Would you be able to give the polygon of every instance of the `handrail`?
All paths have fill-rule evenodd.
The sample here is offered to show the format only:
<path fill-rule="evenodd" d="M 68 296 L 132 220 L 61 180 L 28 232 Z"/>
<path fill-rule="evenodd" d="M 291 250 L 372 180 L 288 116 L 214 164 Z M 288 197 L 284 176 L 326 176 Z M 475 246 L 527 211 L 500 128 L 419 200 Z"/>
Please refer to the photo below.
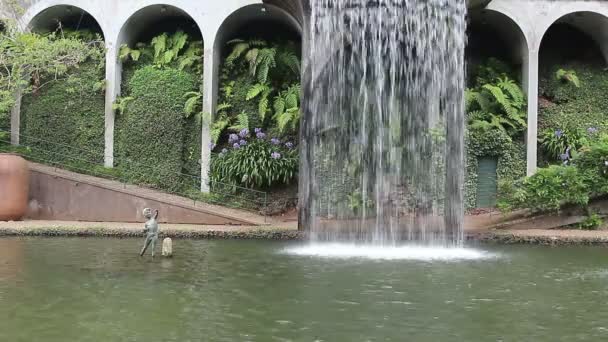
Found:
<path fill-rule="evenodd" d="M 103 167 L 100 161 L 96 161 L 79 155 L 75 156 L 71 153 L 62 153 L 37 146 L 34 142 L 32 145 L 24 144 L 12 147 L 13 149 L 24 148 L 28 149 L 34 153 L 17 153 L 26 159 L 61 168 L 120 182 L 125 189 L 128 184 L 136 185 L 170 194 L 188 198 L 194 201 L 195 206 L 197 201 L 204 203 L 215 203 L 226 205 L 225 201 L 215 201 L 211 198 L 207 199 L 202 199 L 187 192 L 173 191 L 162 188 L 155 184 L 138 184 L 122 177 L 97 171 L 92 168 L 85 168 L 56 160 L 55 156 L 72 161 L 97 167 Z M 212 194 L 229 197 L 239 201 L 244 201 L 256 207 L 268 208 L 268 194 L 263 191 L 246 188 L 232 184 L 215 181 L 208 181 L 212 190 Z M 206 180 L 199 176 L 176 171 L 170 171 L 160 170 L 156 167 L 133 161 L 126 158 L 114 158 L 119 161 L 118 165 L 128 165 L 135 170 L 145 170 L 145 172 L 130 171 L 136 177 L 150 175 L 162 178 L 168 175 L 174 175 L 184 179 L 189 179 L 196 184 Z M 31 137 L 20 134 L 21 137 L 55 146 L 59 146 L 74 151 L 78 151 L 101 156 L 101 153 L 71 146 L 35 137 Z M 4 143 L 8 146 L 11 141 L 0 138 L 0 144 Z M 266 210 L 260 210 L 263 216 L 266 217 Z M 0 133 L 7 132 L 0 129 Z M 252 208 L 239 208 L 248 210 Z"/>

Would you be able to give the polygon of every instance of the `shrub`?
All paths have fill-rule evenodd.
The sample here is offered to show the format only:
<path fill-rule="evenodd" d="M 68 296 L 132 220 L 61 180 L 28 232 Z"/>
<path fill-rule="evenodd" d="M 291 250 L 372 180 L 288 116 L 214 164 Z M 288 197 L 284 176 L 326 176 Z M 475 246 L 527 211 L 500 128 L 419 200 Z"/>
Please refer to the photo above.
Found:
<path fill-rule="evenodd" d="M 539 169 L 536 174 L 517 183 L 511 184 L 502 184 L 503 190 L 511 190 L 505 193 L 505 196 L 501 197 L 499 207 L 507 210 L 521 208 L 528 208 L 537 211 L 554 211 L 559 210 L 564 204 L 571 204 L 583 206 L 587 205 L 590 197 L 590 193 L 587 180 L 585 174 L 577 168 L 573 166 L 555 166 Z"/>
<path fill-rule="evenodd" d="M 269 140 L 265 138 L 255 138 L 247 140 L 247 134 L 243 134 L 247 130 L 243 130 L 239 136 L 235 134 L 231 135 L 230 143 L 234 146 L 230 149 L 225 149 L 219 154 L 213 156 L 211 171 L 211 181 L 236 185 L 245 187 L 262 188 L 267 188 L 277 185 L 290 183 L 296 178 L 298 170 L 298 163 L 297 150 L 286 146 L 275 139 Z"/>
<path fill-rule="evenodd" d="M 539 140 L 541 146 L 543 151 L 550 160 L 554 160 L 559 158 L 564 153 L 569 146 L 574 154 L 580 148 L 588 143 L 588 138 L 583 129 L 574 127 L 576 128 L 550 129 L 545 129 Z"/>
<path fill-rule="evenodd" d="M 21 126 L 22 144 L 32 147 L 32 153 L 43 161 L 64 163 L 79 159 L 86 163 L 103 163 L 104 147 L 104 94 L 97 86 L 98 80 L 103 77 L 94 63 L 86 63 L 70 73 L 75 76 L 72 81 L 60 80 L 49 80 L 47 85 L 39 89 L 36 93 L 25 96 L 22 101 Z"/>
<path fill-rule="evenodd" d="M 185 138 L 184 127 L 183 98 L 184 94 L 196 88 L 196 80 L 195 76 L 186 72 L 171 68 L 159 69 L 153 66 L 146 66 L 135 71 L 129 82 L 130 96 L 134 98 L 128 105 L 122 115 L 117 119 L 118 133 L 117 139 L 118 157 L 117 166 L 126 171 L 132 181 L 151 185 L 155 185 L 167 190 L 176 191 L 180 190 L 182 180 L 179 174 L 184 169 L 182 160 Z"/>
<path fill-rule="evenodd" d="M 579 224 L 579 228 L 583 230 L 595 230 L 600 227 L 603 223 L 602 219 L 598 214 L 594 213 L 590 215 L 584 220 L 584 221 Z"/>
<path fill-rule="evenodd" d="M 596 141 L 592 141 L 589 145 L 580 149 L 578 155 L 574 158 L 573 163 L 578 169 L 585 173 L 586 179 L 589 184 L 589 188 L 593 195 L 602 195 L 608 192 L 608 136 L 604 136 Z"/>

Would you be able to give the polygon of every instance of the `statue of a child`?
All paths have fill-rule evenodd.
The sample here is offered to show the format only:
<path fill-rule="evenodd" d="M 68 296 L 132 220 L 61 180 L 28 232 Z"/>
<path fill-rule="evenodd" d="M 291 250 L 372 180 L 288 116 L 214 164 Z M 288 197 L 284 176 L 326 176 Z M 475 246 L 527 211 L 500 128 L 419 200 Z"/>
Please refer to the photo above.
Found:
<path fill-rule="evenodd" d="M 155 210 L 155 214 L 153 216 L 151 208 L 145 208 L 143 211 L 143 215 L 147 220 L 145 224 L 144 231 L 146 234 L 146 239 L 143 247 L 140 253 L 140 257 L 144 255 L 149 245 L 151 245 L 151 254 L 153 258 L 155 255 L 155 249 L 156 243 L 158 239 L 158 234 L 159 228 L 157 220 L 159 212 L 158 210 Z"/>

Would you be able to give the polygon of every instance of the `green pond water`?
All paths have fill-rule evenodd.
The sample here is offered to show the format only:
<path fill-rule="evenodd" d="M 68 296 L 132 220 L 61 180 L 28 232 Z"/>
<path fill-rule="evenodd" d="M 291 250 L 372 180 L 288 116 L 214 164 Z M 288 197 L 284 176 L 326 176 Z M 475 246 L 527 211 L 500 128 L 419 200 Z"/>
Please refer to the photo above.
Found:
<path fill-rule="evenodd" d="M 474 246 L 483 255 L 479 259 L 455 260 L 378 260 L 295 255 L 287 251 L 300 244 L 263 241 L 174 241 L 175 258 L 169 259 L 138 258 L 137 253 L 142 241 L 133 239 L 0 238 L 0 341 L 361 341 L 608 341 L 608 249 L 588 247 Z"/>

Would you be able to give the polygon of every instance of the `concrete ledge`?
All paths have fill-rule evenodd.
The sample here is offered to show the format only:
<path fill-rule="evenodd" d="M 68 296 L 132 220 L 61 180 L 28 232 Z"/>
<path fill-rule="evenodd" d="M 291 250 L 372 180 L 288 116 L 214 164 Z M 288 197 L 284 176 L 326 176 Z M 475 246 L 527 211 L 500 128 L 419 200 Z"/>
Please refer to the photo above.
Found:
<path fill-rule="evenodd" d="M 216 228 L 208 229 L 163 229 L 159 235 L 160 238 L 169 237 L 177 239 L 253 239 L 276 240 L 301 240 L 305 236 L 300 232 L 296 230 L 284 228 L 267 228 L 261 229 L 257 227 L 251 227 L 247 229 L 243 228 L 242 229 L 224 230 Z M 67 237 L 102 237 L 125 238 L 143 238 L 144 235 L 141 229 L 123 228 L 85 227 L 64 227 L 60 226 L 42 227 L 16 227 L 14 228 L 4 225 L 0 227 L 0 237 L 13 236 Z"/>
<path fill-rule="evenodd" d="M 519 244 L 542 245 L 554 246 L 583 245 L 608 246 L 608 231 L 591 231 L 569 230 L 528 230 L 524 231 L 491 231 L 467 235 L 467 240 L 486 243 L 503 244 Z"/>

